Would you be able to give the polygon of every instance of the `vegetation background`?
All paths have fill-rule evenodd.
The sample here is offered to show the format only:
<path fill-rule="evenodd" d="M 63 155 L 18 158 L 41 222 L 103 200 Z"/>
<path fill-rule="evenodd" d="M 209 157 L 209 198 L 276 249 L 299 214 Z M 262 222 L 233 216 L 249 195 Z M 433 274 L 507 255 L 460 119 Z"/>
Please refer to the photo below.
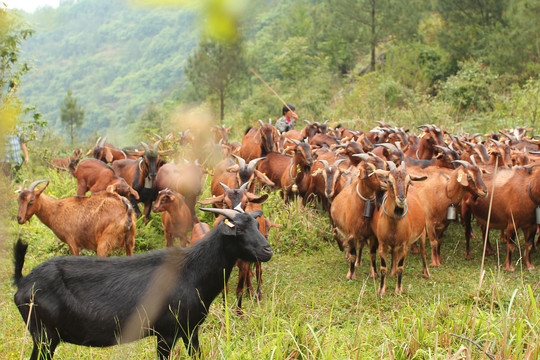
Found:
<path fill-rule="evenodd" d="M 260 119 L 278 118 L 282 105 L 248 68 L 252 68 L 288 102 L 295 104 L 301 120 L 322 121 L 367 130 L 378 120 L 415 131 L 413 126 L 432 122 L 453 132 L 487 132 L 517 126 L 536 126 L 540 97 L 540 0 L 410 0 L 263 0 L 230 2 L 221 0 L 185 1 L 145 0 L 132 1 L 66 0 L 57 8 L 42 8 L 29 15 L 2 8 L 0 99 L 0 134 L 13 127 L 15 118 L 29 143 L 31 161 L 18 178 L 51 179 L 47 193 L 57 198 L 74 194 L 76 186 L 73 177 L 45 168 L 51 157 L 70 154 L 73 147 L 90 148 L 101 135 L 117 146 L 135 145 L 152 133 L 165 134 L 210 122 L 233 126 L 232 140 L 240 140 L 245 129 Z M 204 358 L 460 359 L 464 358 L 539 359 L 538 271 L 499 272 L 504 245 L 499 246 L 500 255 L 482 262 L 480 241 L 476 241 L 472 262 L 463 261 L 463 232 L 458 223 L 450 226 L 443 249 L 443 268 L 433 269 L 430 281 L 421 278 L 419 258 L 413 255 L 407 259 L 404 296 L 375 297 L 376 283 L 367 277 L 367 266 L 361 267 L 357 281 L 345 281 L 347 263 L 331 241 L 328 217 L 318 208 L 285 205 L 277 195 L 272 193 L 264 211 L 284 228 L 271 231 L 270 239 L 277 255 L 265 266 L 264 301 L 245 302 L 246 314 L 242 317 L 235 316 L 232 291 L 225 306 L 217 300 L 200 334 Z M 15 223 L 16 204 L 13 183 L 0 182 L 1 239 L 0 278 L 0 354 L 7 359 L 19 359 L 29 355 L 30 341 L 13 302 L 11 247 L 18 235 L 31 243 L 25 271 L 53 256 L 68 255 L 68 250 L 37 219 L 22 227 Z M 60 345 L 57 357 L 63 359 L 154 358 L 154 339 L 149 339 L 109 350 Z M 137 253 L 165 246 L 159 216 L 146 225 L 137 223 Z M 61 124 L 61 108 L 69 92 L 84 109 L 84 120 L 70 145 L 71 132 Z M 180 344 L 174 354 L 180 359 L 186 353 Z M 215 69 L 220 81 L 209 81 Z M 233 61 L 235 68 L 218 66 Z"/>

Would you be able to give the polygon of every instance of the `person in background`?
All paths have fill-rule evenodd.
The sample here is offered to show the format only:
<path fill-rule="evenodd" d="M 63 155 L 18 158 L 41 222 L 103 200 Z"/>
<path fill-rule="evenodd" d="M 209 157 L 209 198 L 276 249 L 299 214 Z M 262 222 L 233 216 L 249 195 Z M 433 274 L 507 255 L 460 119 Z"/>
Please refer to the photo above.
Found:
<path fill-rule="evenodd" d="M 13 180 L 20 169 L 24 163 L 28 163 L 29 159 L 28 152 L 24 139 L 19 130 L 18 134 L 6 134 L 4 137 L 4 150 L 1 156 L 0 167 L 3 174 Z"/>
<path fill-rule="evenodd" d="M 290 104 L 285 104 L 282 109 L 282 117 L 278 119 L 275 126 L 281 132 L 279 133 L 284 133 L 290 130 L 294 129 L 298 116 L 295 112 L 295 107 Z"/>

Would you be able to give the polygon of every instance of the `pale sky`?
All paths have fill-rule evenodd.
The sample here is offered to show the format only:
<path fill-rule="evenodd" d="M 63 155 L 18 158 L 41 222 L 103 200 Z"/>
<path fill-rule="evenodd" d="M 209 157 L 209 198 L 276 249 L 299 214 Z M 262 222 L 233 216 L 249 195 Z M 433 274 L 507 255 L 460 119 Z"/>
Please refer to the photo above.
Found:
<path fill-rule="evenodd" d="M 21 9 L 27 12 L 32 12 L 38 8 L 46 5 L 54 7 L 58 7 L 59 3 L 59 0 L 0 0 L 0 4 L 2 2 L 6 4 L 9 9 Z"/>

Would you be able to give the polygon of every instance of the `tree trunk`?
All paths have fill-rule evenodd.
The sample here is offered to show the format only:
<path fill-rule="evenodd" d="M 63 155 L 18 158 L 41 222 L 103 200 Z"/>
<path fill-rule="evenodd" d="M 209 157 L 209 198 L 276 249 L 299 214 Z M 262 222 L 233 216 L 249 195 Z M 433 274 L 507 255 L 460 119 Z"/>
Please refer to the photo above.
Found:
<path fill-rule="evenodd" d="M 223 89 L 220 89 L 220 125 L 223 125 L 224 117 L 224 109 L 225 107 L 224 103 L 225 97 L 225 93 Z"/>
<path fill-rule="evenodd" d="M 371 10 L 371 60 L 370 64 L 371 68 L 371 72 L 375 70 L 376 60 L 376 47 L 377 43 L 376 36 L 376 17 L 375 19 L 376 11 L 375 6 L 376 2 L 377 1 L 373 0 L 371 2 L 372 9 Z"/>

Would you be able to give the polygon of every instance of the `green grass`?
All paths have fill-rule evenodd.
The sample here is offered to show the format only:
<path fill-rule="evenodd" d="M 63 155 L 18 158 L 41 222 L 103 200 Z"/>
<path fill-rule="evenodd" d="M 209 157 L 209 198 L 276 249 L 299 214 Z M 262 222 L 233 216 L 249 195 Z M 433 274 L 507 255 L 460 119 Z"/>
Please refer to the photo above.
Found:
<path fill-rule="evenodd" d="M 327 216 L 319 209 L 311 207 L 305 208 L 297 203 L 286 205 L 273 193 L 263 208 L 272 221 L 283 225 L 282 229 L 272 229 L 269 237 L 276 256 L 264 265 L 263 299 L 259 304 L 254 298 L 246 297 L 243 303 L 245 314 L 240 317 L 235 314 L 234 293 L 237 272 L 232 273 L 226 307 L 219 296 L 212 306 L 208 318 L 199 330 L 203 358 L 215 359 L 489 359 L 488 355 L 498 359 L 535 359 L 540 357 L 540 335 L 538 303 L 539 293 L 538 270 L 527 271 L 519 260 L 513 273 L 502 272 L 502 266 L 506 253 L 506 245 L 499 245 L 499 255 L 486 258 L 484 275 L 480 284 L 481 260 L 481 240 L 472 239 L 472 261 L 464 261 L 464 240 L 462 227 L 455 222 L 447 231 L 442 251 L 443 263 L 442 268 L 431 268 L 431 279 L 423 279 L 420 255 L 410 253 L 405 263 L 404 294 L 400 296 L 393 295 L 396 277 L 388 279 L 388 293 L 382 298 L 375 295 L 379 282 L 368 277 L 368 258 L 366 250 L 355 281 L 346 281 L 348 263 L 333 241 Z M 24 271 L 25 275 L 38 264 L 52 257 L 70 255 L 67 249 L 37 218 L 22 226 L 15 222 L 16 200 L 8 195 L 2 200 L 1 207 L 5 211 L 4 230 L 0 245 L 0 352 L 2 359 L 21 359 L 29 356 L 33 343 L 26 333 L 24 323 L 13 302 L 11 247 L 19 235 L 30 243 Z M 155 338 L 148 338 L 131 344 L 102 349 L 63 344 L 58 347 L 55 359 L 155 359 Z M 138 222 L 136 252 L 142 252 L 165 246 L 159 217 L 154 214 L 149 225 Z M 76 187 L 69 176 L 42 170 L 52 182 L 46 192 L 56 197 L 66 196 Z M 174 358 L 183 358 L 188 354 L 180 342 L 174 350 Z M 492 232 L 492 243 L 499 238 L 499 232 Z M 533 263 L 539 266 L 537 251 L 533 256 Z M 84 256 L 96 256 L 89 252 Z"/>

